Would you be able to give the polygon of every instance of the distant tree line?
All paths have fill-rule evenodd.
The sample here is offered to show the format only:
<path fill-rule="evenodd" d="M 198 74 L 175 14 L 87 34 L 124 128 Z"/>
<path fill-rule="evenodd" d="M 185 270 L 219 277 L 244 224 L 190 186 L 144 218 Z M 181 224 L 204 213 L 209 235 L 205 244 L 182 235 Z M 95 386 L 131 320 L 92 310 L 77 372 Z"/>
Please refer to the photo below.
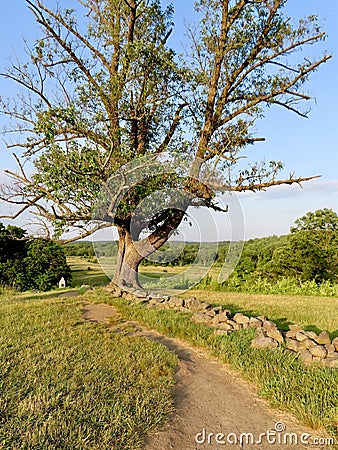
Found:
<path fill-rule="evenodd" d="M 338 281 L 338 215 L 330 209 L 325 209 L 309 212 L 295 222 L 288 235 L 252 239 L 245 242 L 241 256 L 231 278 L 239 283 L 259 278 L 263 278 L 273 282 L 283 278 L 292 278 L 302 281 L 314 281 L 318 283 L 329 281 L 333 283 Z M 199 243 L 186 243 L 180 252 L 179 248 L 182 243 L 172 242 L 170 247 L 168 243 L 152 255 L 152 260 L 144 261 L 142 265 L 154 265 L 183 266 L 192 264 L 196 260 L 202 264 L 206 261 L 215 260 L 215 266 L 222 266 L 228 255 L 230 242 L 204 244 L 201 252 Z M 79 242 L 64 246 L 67 255 L 90 257 L 94 256 L 94 249 L 91 242 Z M 98 257 L 111 257 L 117 253 L 117 246 L 115 242 L 95 242 L 95 252 Z"/>
<path fill-rule="evenodd" d="M 37 289 L 37 290 L 46 291 L 56 286 L 63 276 L 68 284 L 72 278 L 70 268 L 67 263 L 65 254 L 61 246 L 53 241 L 37 238 L 33 238 L 29 237 L 24 229 L 9 224 L 6 228 L 0 221 L 0 285 L 4 287 L 10 287 L 21 291 Z"/>

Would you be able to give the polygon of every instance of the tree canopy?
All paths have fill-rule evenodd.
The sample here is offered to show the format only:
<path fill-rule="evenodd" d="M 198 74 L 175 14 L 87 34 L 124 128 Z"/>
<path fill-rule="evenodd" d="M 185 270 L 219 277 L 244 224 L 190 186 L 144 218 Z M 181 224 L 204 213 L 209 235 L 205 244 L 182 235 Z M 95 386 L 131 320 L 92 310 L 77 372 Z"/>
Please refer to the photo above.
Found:
<path fill-rule="evenodd" d="M 240 164 L 247 146 L 263 139 L 254 134 L 255 121 L 266 114 L 268 107 L 276 105 L 302 116 L 307 116 L 306 103 L 311 99 L 302 89 L 308 77 L 331 56 L 325 54 L 311 60 L 300 51 L 323 40 L 325 36 L 314 15 L 295 22 L 284 12 L 285 0 L 198 0 L 195 6 L 202 20 L 187 28 L 187 53 L 179 56 L 169 45 L 173 27 L 173 6 L 163 8 L 159 0 L 80 0 L 77 10 L 64 8 L 60 4 L 52 9 L 42 0 L 25 0 L 41 29 L 41 38 L 27 48 L 30 57 L 27 62 L 12 60 L 11 66 L 1 75 L 23 88 L 17 98 L 10 100 L 1 97 L 0 110 L 11 119 L 5 131 L 9 148 L 22 149 L 16 155 L 18 171 L 7 171 L 13 182 L 2 188 L 1 199 L 18 207 L 12 218 L 32 209 L 48 234 L 57 238 L 69 229 L 78 230 L 76 238 L 87 236 L 99 229 L 113 225 L 118 228 L 120 240 L 119 258 L 115 281 L 138 286 L 137 273 L 139 262 L 164 244 L 180 223 L 189 206 L 205 206 L 219 211 L 224 209 L 217 202 L 217 194 L 226 191 L 254 191 L 285 183 L 290 184 L 310 179 L 291 175 L 287 178 L 277 179 L 283 165 L 280 161 L 260 162 L 244 167 Z M 33 165 L 33 170 L 25 170 L 27 160 Z"/>

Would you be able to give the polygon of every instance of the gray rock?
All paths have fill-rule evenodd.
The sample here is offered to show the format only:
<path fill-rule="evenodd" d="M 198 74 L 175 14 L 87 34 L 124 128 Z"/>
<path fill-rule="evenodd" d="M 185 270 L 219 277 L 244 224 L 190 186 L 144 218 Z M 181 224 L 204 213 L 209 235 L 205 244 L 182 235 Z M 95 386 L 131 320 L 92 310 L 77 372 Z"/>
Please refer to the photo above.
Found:
<path fill-rule="evenodd" d="M 195 312 L 191 318 L 192 321 L 198 323 L 207 323 L 209 318 L 208 318 L 201 312 Z"/>
<path fill-rule="evenodd" d="M 218 329 L 223 330 L 229 331 L 233 331 L 234 329 L 232 325 L 226 322 L 221 322 L 223 323 L 219 323 L 217 326 Z"/>
<path fill-rule="evenodd" d="M 300 354 L 299 357 L 304 363 L 305 364 L 311 364 L 313 361 L 313 356 L 308 349 L 304 349 Z"/>
<path fill-rule="evenodd" d="M 275 340 L 281 344 L 284 344 L 284 338 L 281 332 L 276 328 L 268 328 L 266 332 L 268 337 L 269 337 Z"/>
<path fill-rule="evenodd" d="M 213 309 L 216 315 L 217 314 L 218 314 L 222 312 L 222 307 L 221 305 L 219 306 L 213 308 Z"/>
<path fill-rule="evenodd" d="M 335 353 L 336 350 L 334 345 L 332 344 L 328 345 L 325 345 L 325 347 L 327 351 L 328 355 Z"/>
<path fill-rule="evenodd" d="M 291 339 L 287 341 L 287 343 L 286 347 L 291 350 L 296 352 L 300 352 L 304 350 L 304 346 L 303 348 L 302 343 L 296 340 L 292 339 Z"/>
<path fill-rule="evenodd" d="M 269 320 L 264 320 L 263 323 L 263 327 L 266 329 L 276 329 L 277 327 L 275 323 Z"/>
<path fill-rule="evenodd" d="M 311 331 L 303 331 L 303 335 L 304 334 L 311 339 L 314 340 L 317 338 L 317 334 L 315 332 Z"/>
<path fill-rule="evenodd" d="M 338 337 L 337 337 L 333 339 L 332 343 L 335 347 L 335 348 L 338 353 Z"/>
<path fill-rule="evenodd" d="M 278 347 L 278 343 L 273 339 L 268 337 L 260 336 L 261 337 L 257 337 L 251 342 L 250 347 L 260 349 L 272 349 Z"/>
<path fill-rule="evenodd" d="M 212 307 L 209 303 L 205 302 L 201 302 L 201 309 L 204 310 L 210 310 Z"/>
<path fill-rule="evenodd" d="M 266 316 L 263 315 L 256 317 L 263 322 L 267 320 L 268 320 Z"/>
<path fill-rule="evenodd" d="M 184 306 L 184 299 L 179 297 L 171 297 L 169 300 L 169 304 L 173 306 L 175 308 L 179 308 Z"/>
<path fill-rule="evenodd" d="M 295 338 L 299 341 L 301 342 L 309 338 L 308 337 L 308 336 L 303 333 L 304 332 L 301 331 L 297 332 Z"/>
<path fill-rule="evenodd" d="M 259 319 L 254 317 L 250 317 L 249 323 L 250 327 L 257 328 L 263 327 L 262 326 L 262 321 Z"/>
<path fill-rule="evenodd" d="M 218 323 L 227 322 L 229 319 L 228 314 L 224 311 L 222 311 L 222 312 L 215 316 L 215 320 L 219 321 L 218 322 Z"/>
<path fill-rule="evenodd" d="M 338 352 L 335 353 L 330 355 L 324 360 L 324 362 L 325 366 L 331 368 L 338 369 Z"/>
<path fill-rule="evenodd" d="M 307 338 L 305 340 L 301 341 L 302 346 L 307 349 L 308 349 L 313 346 L 316 345 L 315 341 L 311 340 L 313 339 Z"/>
<path fill-rule="evenodd" d="M 327 345 L 331 344 L 331 340 L 328 332 L 327 331 L 323 331 L 314 339 L 318 344 L 323 345 L 327 344 Z"/>
<path fill-rule="evenodd" d="M 201 308 L 201 301 L 196 298 L 196 297 L 192 297 L 185 300 L 186 307 L 193 310 L 197 310 Z"/>
<path fill-rule="evenodd" d="M 148 294 L 147 291 L 143 290 L 135 290 L 134 293 L 134 295 L 140 298 L 146 298 Z"/>
<path fill-rule="evenodd" d="M 309 351 L 313 356 L 321 358 L 325 358 L 327 356 L 327 352 L 326 348 L 320 345 L 315 345 L 311 347 L 310 346 Z"/>
<path fill-rule="evenodd" d="M 250 321 L 249 317 L 246 316 L 241 313 L 236 313 L 233 318 L 233 322 L 234 321 L 239 324 L 249 323 Z"/>

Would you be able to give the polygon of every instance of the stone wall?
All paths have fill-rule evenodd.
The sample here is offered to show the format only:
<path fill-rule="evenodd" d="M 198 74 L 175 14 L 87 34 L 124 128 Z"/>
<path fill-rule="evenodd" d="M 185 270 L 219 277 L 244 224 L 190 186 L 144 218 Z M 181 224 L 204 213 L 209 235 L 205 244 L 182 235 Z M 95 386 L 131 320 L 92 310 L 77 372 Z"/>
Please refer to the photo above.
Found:
<path fill-rule="evenodd" d="M 202 323 L 214 329 L 216 334 L 226 334 L 246 328 L 256 328 L 256 336 L 251 343 L 251 347 L 261 349 L 281 348 L 285 351 L 298 357 L 306 364 L 316 363 L 331 368 L 338 368 L 338 337 L 331 341 L 328 331 L 323 331 L 318 335 L 311 331 L 304 331 L 300 326 L 290 325 L 290 330 L 286 332 L 279 330 L 276 324 L 264 316 L 250 317 L 240 313 L 233 314 L 221 306 L 213 307 L 208 303 L 199 300 L 194 297 L 186 299 L 174 296 L 170 297 L 164 297 L 160 295 L 139 290 L 126 292 L 116 286 L 110 286 L 109 290 L 115 297 L 122 297 L 138 303 L 145 303 L 150 307 L 155 307 L 159 309 L 171 309 L 182 312 L 193 312 L 191 320 L 197 323 Z"/>

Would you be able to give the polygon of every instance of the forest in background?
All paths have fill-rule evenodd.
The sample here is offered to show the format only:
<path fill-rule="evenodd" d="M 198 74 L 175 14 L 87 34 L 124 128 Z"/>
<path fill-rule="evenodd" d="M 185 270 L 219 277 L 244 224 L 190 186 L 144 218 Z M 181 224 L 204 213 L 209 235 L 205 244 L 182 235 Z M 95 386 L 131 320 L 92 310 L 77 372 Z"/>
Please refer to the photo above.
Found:
<path fill-rule="evenodd" d="M 264 237 L 236 243 L 225 242 L 217 243 L 203 243 L 203 248 L 198 242 L 184 243 L 176 241 L 166 244 L 152 255 L 151 261 L 144 261 L 142 265 L 181 267 L 188 266 L 196 262 L 205 267 L 213 261 L 213 270 L 201 280 L 198 286 L 200 289 L 245 291 L 267 293 L 292 293 L 299 294 L 299 286 L 303 293 L 310 295 L 337 295 L 338 275 L 338 215 L 329 208 L 308 213 L 296 221 L 288 235 Z M 110 258 L 117 254 L 117 242 L 89 242 L 84 241 L 66 245 L 64 250 L 68 256 L 76 256 L 90 258 Z M 214 275 L 223 265 L 225 261 L 230 263 L 241 252 L 239 259 L 233 272 L 226 281 L 219 283 Z"/>

